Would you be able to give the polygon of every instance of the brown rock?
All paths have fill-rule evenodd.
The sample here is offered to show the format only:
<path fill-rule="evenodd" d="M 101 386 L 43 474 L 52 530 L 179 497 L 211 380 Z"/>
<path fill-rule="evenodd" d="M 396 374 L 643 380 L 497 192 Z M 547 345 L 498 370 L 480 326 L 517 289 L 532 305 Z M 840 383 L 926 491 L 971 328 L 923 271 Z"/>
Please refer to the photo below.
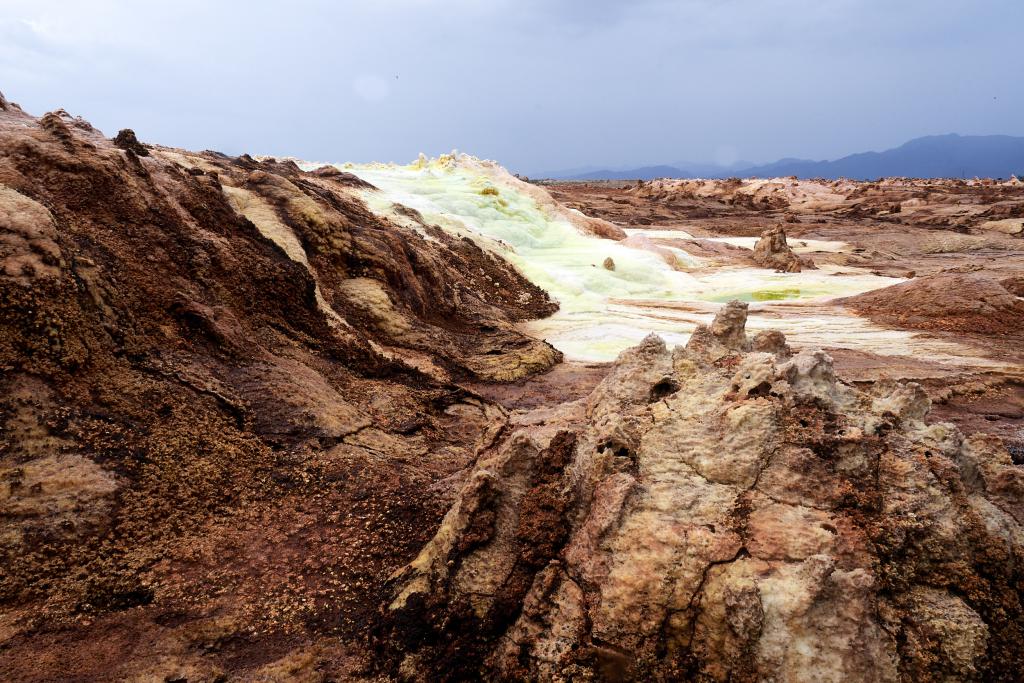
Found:
<path fill-rule="evenodd" d="M 139 156 L 149 156 L 149 151 L 137 138 L 133 130 L 129 129 L 122 129 L 113 140 L 115 146 L 122 149 L 133 152 Z"/>
<path fill-rule="evenodd" d="M 512 381 L 549 368 L 561 357 L 551 346 L 517 332 L 515 322 L 553 312 L 557 306 L 508 263 L 441 231 L 430 241 L 371 213 L 351 190 L 352 178 L 302 173 L 294 163 L 232 159 L 215 153 L 143 147 L 127 130 L 114 142 L 60 110 L 35 119 L 9 104 L 0 113 L 0 527 L 0 680 L 222 680 L 293 680 L 305 676 L 352 680 L 369 650 L 337 653 L 337 642 L 369 642 L 390 570 L 410 560 L 435 530 L 451 492 L 445 481 L 467 466 L 481 443 L 495 437 L 504 424 L 505 412 L 452 383 L 452 377 Z M 522 530 L 523 542 L 558 544 L 549 524 Z M 538 480 L 537 521 L 561 498 Z"/>
<path fill-rule="evenodd" d="M 354 174 L 342 171 L 334 166 L 326 165 L 313 170 L 311 174 L 319 177 L 331 179 L 350 187 L 354 187 L 370 189 L 374 189 L 373 185 L 363 180 Z"/>
<path fill-rule="evenodd" d="M 888 383 L 866 393 L 836 380 L 828 355 L 808 350 L 786 361 L 771 353 L 735 351 L 727 356 L 708 356 L 703 345 L 671 352 L 653 335 L 623 355 L 581 408 L 568 406 L 543 412 L 544 430 L 525 427 L 509 432 L 484 453 L 434 539 L 396 577 L 386 642 L 405 671 L 426 679 L 449 674 L 520 680 L 829 680 L 897 681 L 907 671 L 917 680 L 1014 677 L 1020 663 L 1020 568 L 998 559 L 1021 552 L 1020 500 L 1024 476 L 995 440 L 963 437 L 951 426 L 925 424 L 929 401 L 919 384 Z M 725 308 L 703 335 L 721 345 L 744 347 L 745 310 L 738 302 Z M 525 511 L 555 531 L 523 546 L 517 517 Z M 464 553 L 460 539 L 477 528 L 477 517 L 488 520 L 488 539 Z M 774 335 L 759 339 L 766 348 L 779 349 L 785 342 Z M 652 400 L 652 386 L 674 386 Z M 481 494 L 481 479 L 500 495 Z"/>
<path fill-rule="evenodd" d="M 1006 278 L 1000 281 L 1000 284 L 1008 291 L 1018 297 L 1024 297 L 1024 275 L 1019 276 L 1014 276 Z"/>
<path fill-rule="evenodd" d="M 753 251 L 753 262 L 761 267 L 774 269 L 783 272 L 799 272 L 804 268 L 814 269 L 816 267 L 810 261 L 798 258 L 788 245 L 785 232 L 780 225 L 763 232 Z"/>
<path fill-rule="evenodd" d="M 62 110 L 36 120 L 9 103 L 0 112 L 0 624 L 0 680 L 68 680 L 435 680 L 1017 680 L 1022 662 L 1022 474 L 999 442 L 926 422 L 930 400 L 916 383 L 878 382 L 867 392 L 838 381 L 829 354 L 808 349 L 794 356 L 778 331 L 747 336 L 745 303 L 732 302 L 672 353 L 655 335 L 566 390 L 566 374 L 552 373 L 544 396 L 525 382 L 500 386 L 528 397 L 509 412 L 480 397 L 475 388 L 525 378 L 558 362 L 558 351 L 517 331 L 516 322 L 552 312 L 556 305 L 503 260 L 431 226 L 415 210 L 395 210 L 432 239 L 371 213 L 352 190 L 361 180 L 328 170 L 305 174 L 292 162 L 152 147 L 145 164 Z M 945 207 L 978 205 L 980 186 L 947 182 L 808 183 L 689 181 L 679 187 L 653 183 L 659 203 L 642 221 L 665 223 L 665 210 L 756 218 L 785 205 L 802 217 L 838 201 L 858 204 L 873 223 L 884 203 L 918 192 L 929 206 L 907 205 L 907 219 L 934 226 Z M 969 280 L 985 274 L 964 272 L 939 287 L 882 296 L 878 310 L 928 325 L 1021 319 L 1011 294 Z M 985 410 L 1019 420 L 1019 405 L 980 395 Z M 619 239 L 621 230 L 569 215 L 581 229 Z M 911 263 L 867 266 L 900 273 Z"/>
<path fill-rule="evenodd" d="M 911 281 L 840 300 L 844 304 L 861 314 L 885 325 L 914 329 L 985 334 L 1008 334 L 1024 332 L 1024 303 L 997 280 L 984 273 L 965 269 L 969 272 L 946 272 L 918 278 Z M 1015 281 L 1011 277 L 1009 285 L 1014 286 Z"/>

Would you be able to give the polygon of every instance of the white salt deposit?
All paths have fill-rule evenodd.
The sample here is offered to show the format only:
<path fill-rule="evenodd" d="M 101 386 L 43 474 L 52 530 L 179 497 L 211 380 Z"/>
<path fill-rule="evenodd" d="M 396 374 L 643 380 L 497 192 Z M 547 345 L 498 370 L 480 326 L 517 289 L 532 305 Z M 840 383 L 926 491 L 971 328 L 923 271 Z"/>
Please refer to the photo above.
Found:
<path fill-rule="evenodd" d="M 780 273 L 758 268 L 712 267 L 680 248 L 657 243 L 662 239 L 692 239 L 688 231 L 626 229 L 631 238 L 622 243 L 584 233 L 583 215 L 559 205 L 542 188 L 521 181 L 495 163 L 456 153 L 429 160 L 422 156 L 411 164 L 344 164 L 337 167 L 354 174 L 379 189 L 359 191 L 369 208 L 406 225 L 411 220 L 394 210 L 396 204 L 416 209 L 425 221 L 458 236 L 467 236 L 504 257 L 561 304 L 559 312 L 549 318 L 523 324 L 523 330 L 550 342 L 572 359 L 592 361 L 610 360 L 651 332 L 657 332 L 670 344 L 685 343 L 696 323 L 709 321 L 718 303 L 736 299 L 752 302 L 751 329 L 778 327 L 798 344 L 859 348 L 882 353 L 911 355 L 921 350 L 920 335 L 882 329 L 837 307 L 822 306 L 830 298 L 852 295 L 895 284 L 901 280 L 828 266 L 799 273 Z M 846 243 L 793 239 L 790 245 L 798 252 L 846 250 Z M 715 238 L 720 241 L 752 248 L 756 238 Z M 955 345 L 945 344 L 934 353 L 957 355 Z M 612 258 L 614 270 L 602 266 L 606 258 Z M 309 171 L 321 164 L 299 163 Z"/>
<path fill-rule="evenodd" d="M 755 237 L 719 237 L 697 238 L 692 233 L 682 230 L 671 229 L 667 230 L 632 228 L 627 228 L 623 230 L 630 236 L 644 236 L 656 242 L 660 240 L 685 239 L 705 239 L 712 241 L 724 243 L 752 250 L 759 238 Z M 844 252 L 852 250 L 852 246 L 845 242 L 826 240 L 818 240 L 790 237 L 788 243 L 791 249 L 797 253 L 832 252 Z"/>

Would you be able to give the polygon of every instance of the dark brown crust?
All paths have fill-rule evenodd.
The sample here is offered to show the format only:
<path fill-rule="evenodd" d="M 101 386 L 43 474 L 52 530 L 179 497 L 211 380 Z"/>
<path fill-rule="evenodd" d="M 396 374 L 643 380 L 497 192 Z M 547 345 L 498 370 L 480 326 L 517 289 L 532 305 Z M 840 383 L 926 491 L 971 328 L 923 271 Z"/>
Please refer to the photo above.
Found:
<path fill-rule="evenodd" d="M 445 506 L 446 489 L 430 487 L 469 463 L 479 434 L 496 419 L 486 404 L 446 381 L 379 354 L 373 345 L 418 352 L 454 377 L 475 378 L 507 368 L 514 379 L 548 367 L 560 358 L 556 351 L 515 331 L 512 322 L 552 312 L 556 305 L 512 267 L 468 242 L 439 233 L 432 243 L 369 212 L 350 190 L 366 188 L 345 174 L 305 174 L 293 163 L 199 154 L 145 148 L 124 131 L 113 144 L 84 122 L 57 111 L 36 120 L 7 105 L 0 114 L 0 195 L 29 226 L 0 223 L 0 505 L 6 508 L 0 520 L 0 680 L 108 680 L 153 675 L 212 680 L 228 672 L 275 677 L 264 668 L 281 665 L 349 676 L 367 667 L 365 637 L 373 627 L 386 578 L 430 538 Z M 231 205 L 224 187 L 238 187 L 262 199 L 301 241 L 314 271 L 294 261 Z M 408 325 L 403 333 L 381 329 L 343 287 L 352 276 L 377 281 Z M 335 327 L 316 301 L 316 272 L 324 297 L 349 324 Z M 293 210 L 299 199 L 315 208 L 315 217 Z"/>

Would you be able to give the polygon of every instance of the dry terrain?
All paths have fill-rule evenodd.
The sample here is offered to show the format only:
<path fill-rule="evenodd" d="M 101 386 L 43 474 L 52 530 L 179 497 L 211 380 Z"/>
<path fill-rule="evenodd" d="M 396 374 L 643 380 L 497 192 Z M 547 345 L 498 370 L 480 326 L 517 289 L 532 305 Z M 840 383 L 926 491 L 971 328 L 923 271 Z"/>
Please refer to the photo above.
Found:
<path fill-rule="evenodd" d="M 142 144 L 129 130 L 111 138 L 63 110 L 35 118 L 0 96 L 0 681 L 306 681 L 393 680 L 1014 681 L 1024 669 L 1024 188 L 1017 181 L 657 181 L 646 183 L 522 183 L 490 167 L 453 157 L 400 169 L 343 169 Z M 499 241 L 382 197 L 368 176 L 489 172 L 470 192 L 484 216 L 539 218 L 522 229 L 566 230 L 575 253 L 617 249 L 591 272 L 629 284 L 632 251 L 674 263 L 689 254 L 702 271 L 804 276 L 886 284 L 856 294 L 764 303 L 669 300 L 644 303 L 644 320 L 691 320 L 680 344 L 649 335 L 611 360 L 579 360 L 529 331 L 549 320 L 588 321 L 592 311 L 531 281 L 536 272 Z M 842 330 L 856 323 L 868 342 L 847 343 Z M 615 292 L 583 303 L 616 307 Z"/>

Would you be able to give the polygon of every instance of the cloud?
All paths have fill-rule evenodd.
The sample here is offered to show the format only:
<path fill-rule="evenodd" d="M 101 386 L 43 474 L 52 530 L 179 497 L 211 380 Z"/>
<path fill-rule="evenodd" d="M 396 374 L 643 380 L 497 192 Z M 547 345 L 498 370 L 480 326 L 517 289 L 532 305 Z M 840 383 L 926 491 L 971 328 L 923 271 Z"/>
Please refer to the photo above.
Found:
<path fill-rule="evenodd" d="M 18 18 L 11 19 L 0 17 L 0 57 L 7 59 L 30 59 L 44 57 L 59 56 L 65 52 L 59 45 L 55 44 L 46 37 L 39 24 L 30 20 Z"/>
<path fill-rule="evenodd" d="M 14 47 L 29 50 L 35 50 L 42 46 L 42 40 L 31 22 L 21 19 L 8 19 L 0 21 L 0 44 L 9 47 Z"/>
<path fill-rule="evenodd" d="M 529 0 L 314 0 L 229 2 L 94 0 L 0 0 L 0 83 L 9 97 L 36 113 L 63 106 L 107 131 L 130 126 L 146 138 L 180 146 L 214 149 L 228 141 L 232 149 L 340 160 L 407 160 L 420 151 L 435 153 L 457 147 L 526 171 L 588 165 L 620 166 L 742 156 L 757 161 L 786 155 L 820 158 L 897 143 L 926 132 L 1000 132 L 1024 135 L 1024 99 L 1012 50 L 1024 21 L 1024 3 L 1014 0 L 945 3 L 940 13 L 927 0 Z"/>

